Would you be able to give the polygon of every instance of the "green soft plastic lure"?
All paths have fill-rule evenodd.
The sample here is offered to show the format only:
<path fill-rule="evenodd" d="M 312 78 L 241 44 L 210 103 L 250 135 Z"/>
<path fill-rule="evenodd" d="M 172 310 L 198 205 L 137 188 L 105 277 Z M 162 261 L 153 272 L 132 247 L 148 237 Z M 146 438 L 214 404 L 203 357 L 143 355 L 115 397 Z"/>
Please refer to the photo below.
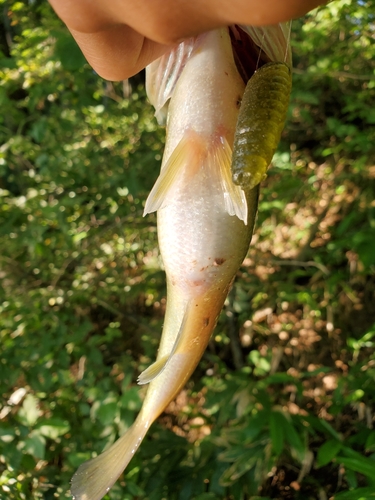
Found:
<path fill-rule="evenodd" d="M 234 183 L 240 186 L 245 192 L 254 188 L 265 178 L 267 170 L 279 142 L 286 118 L 292 84 L 291 70 L 288 65 L 282 62 L 269 62 L 256 71 L 247 84 L 243 97 L 239 114 L 235 134 L 232 161 L 232 176 Z"/>

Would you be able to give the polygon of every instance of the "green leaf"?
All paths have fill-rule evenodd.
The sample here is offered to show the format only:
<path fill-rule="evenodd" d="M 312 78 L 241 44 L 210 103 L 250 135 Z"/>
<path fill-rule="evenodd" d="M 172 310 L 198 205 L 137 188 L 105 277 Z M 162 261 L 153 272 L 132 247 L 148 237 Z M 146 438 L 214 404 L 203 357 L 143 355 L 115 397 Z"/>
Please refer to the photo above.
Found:
<path fill-rule="evenodd" d="M 48 128 L 48 124 L 46 119 L 42 118 L 37 121 L 34 122 L 29 133 L 32 138 L 38 143 L 42 142 L 44 138 Z"/>
<path fill-rule="evenodd" d="M 365 446 L 366 452 L 374 452 L 375 450 L 375 431 L 371 431 L 366 441 Z"/>
<path fill-rule="evenodd" d="M 327 441 L 319 448 L 317 456 L 317 466 L 318 468 L 328 464 L 328 463 L 332 461 L 340 450 L 342 446 L 342 442 L 332 439 Z"/>
<path fill-rule="evenodd" d="M 362 474 L 370 478 L 375 478 L 375 462 L 369 459 L 364 458 L 349 458 L 341 456 L 337 456 L 336 459 L 337 462 L 343 464 L 346 468 Z"/>
<path fill-rule="evenodd" d="M 345 471 L 345 478 L 347 483 L 350 490 L 353 490 L 357 488 L 358 486 L 358 475 L 354 470 L 350 469 L 347 468 Z"/>
<path fill-rule="evenodd" d="M 284 440 L 298 455 L 298 459 L 302 462 L 304 458 L 306 449 L 301 440 L 299 435 L 294 426 L 289 415 L 279 412 L 278 421 L 278 425 L 282 426 L 283 430 Z"/>
<path fill-rule="evenodd" d="M 296 383 L 296 378 L 286 373 L 275 373 L 266 377 L 262 382 L 266 385 L 277 384 Z"/>
<path fill-rule="evenodd" d="M 199 495 L 193 498 L 195 498 L 195 500 L 218 500 L 219 497 L 213 493 L 203 493 Z"/>
<path fill-rule="evenodd" d="M 77 44 L 74 40 L 69 34 L 65 32 L 58 32 L 54 32 L 55 37 L 56 35 L 55 53 L 56 58 L 61 61 L 61 63 L 66 70 L 71 71 L 76 71 L 80 69 L 87 62 Z"/>
<path fill-rule="evenodd" d="M 47 420 L 39 421 L 36 427 L 39 431 L 41 435 L 54 440 L 70 431 L 70 427 L 69 422 L 65 420 L 66 421 L 56 418 L 52 418 Z"/>
<path fill-rule="evenodd" d="M 137 387 L 128 387 L 124 392 L 120 399 L 118 404 L 123 408 L 125 408 L 132 411 L 136 411 L 140 409 L 142 405 L 142 402 L 140 398 L 139 392 L 139 388 Z"/>
<path fill-rule="evenodd" d="M 15 60 L 12 58 L 2 57 L 0 60 L 0 69 L 15 69 L 17 68 L 17 64 Z M 1 103 L 1 98 L 2 96 L 0 91 L 0 93 L 0 105 Z"/>
<path fill-rule="evenodd" d="M 336 432 L 334 428 L 325 420 L 311 415 L 310 415 L 305 418 L 305 419 L 311 426 L 314 429 L 319 431 L 320 432 L 325 432 L 336 440 L 340 442 L 341 438 L 340 434 Z"/>
<path fill-rule="evenodd" d="M 4 424 L 2 423 L 0 427 L 0 440 L 4 443 L 9 443 L 13 441 L 15 437 L 15 433 L 14 428 L 13 428 L 9 425 Z"/>
<path fill-rule="evenodd" d="M 269 497 L 267 497 L 261 496 L 263 497 L 257 496 L 251 496 L 249 500 L 274 500 Z"/>
<path fill-rule="evenodd" d="M 221 478 L 220 483 L 224 486 L 228 486 L 232 484 L 236 481 L 247 472 L 253 468 L 261 458 L 260 454 L 254 450 L 248 451 L 242 451 L 242 456 L 235 461 L 223 474 Z"/>
<path fill-rule="evenodd" d="M 24 453 L 28 453 L 37 459 L 44 459 L 45 455 L 45 449 L 46 441 L 44 437 L 40 433 L 40 432 L 35 430 L 31 432 L 29 436 L 25 441 L 23 448 Z"/>
<path fill-rule="evenodd" d="M 14 446 L 7 445 L 3 450 L 2 448 L 2 455 L 4 456 L 5 464 L 6 464 L 8 468 L 15 470 L 19 469 L 21 461 L 22 460 L 24 456 L 23 454 L 23 450 L 18 449 Z M 20 444 L 22 445 L 22 441 Z"/>
<path fill-rule="evenodd" d="M 97 417 L 104 426 L 108 425 L 113 424 L 114 421 L 118 410 L 118 406 L 117 402 L 108 402 L 110 403 L 105 403 L 100 405 L 97 411 L 96 417 L 97 415 Z"/>
<path fill-rule="evenodd" d="M 144 495 L 145 493 L 136 483 L 128 481 L 126 484 L 127 489 L 133 497 L 139 497 Z"/>
<path fill-rule="evenodd" d="M 276 411 L 272 411 L 270 415 L 270 432 L 272 445 L 274 452 L 278 455 L 280 455 L 283 449 L 284 443 L 284 417 L 280 412 Z"/>
<path fill-rule="evenodd" d="M 375 492 L 374 487 L 365 487 L 363 488 L 357 488 L 354 490 L 345 492 L 341 492 L 335 495 L 334 495 L 333 499 L 336 500 L 366 500 L 375 498 Z"/>
<path fill-rule="evenodd" d="M 91 453 L 87 452 L 73 452 L 68 455 L 68 462 L 74 469 L 78 468 L 81 464 L 88 460 L 92 458 L 92 457 Z"/>
<path fill-rule="evenodd" d="M 25 425 L 32 426 L 35 424 L 40 414 L 39 405 L 39 399 L 32 395 L 33 394 L 28 394 L 25 398 L 23 402 L 22 407 L 18 414 L 20 419 Z"/>
<path fill-rule="evenodd" d="M 327 421 L 323 419 L 319 419 L 320 422 L 322 427 L 330 434 L 335 438 L 335 439 L 340 440 L 341 437 L 335 430 Z"/>
<path fill-rule="evenodd" d="M 242 446 L 240 447 L 233 447 L 219 454 L 218 457 L 219 460 L 225 462 L 232 462 L 239 459 L 243 456 L 244 452 L 244 448 Z"/>

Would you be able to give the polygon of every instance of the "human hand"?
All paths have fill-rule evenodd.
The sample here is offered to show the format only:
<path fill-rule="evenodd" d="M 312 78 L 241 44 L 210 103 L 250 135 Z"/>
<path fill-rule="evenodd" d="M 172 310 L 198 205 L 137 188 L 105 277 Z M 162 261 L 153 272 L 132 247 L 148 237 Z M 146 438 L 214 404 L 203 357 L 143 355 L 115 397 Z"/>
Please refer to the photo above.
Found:
<path fill-rule="evenodd" d="M 323 0 L 141 0 L 49 0 L 56 12 L 66 24 L 88 61 L 98 74 L 106 79 L 115 81 L 125 79 L 137 73 L 168 50 L 171 46 L 188 37 L 223 26 L 232 24 L 261 25 L 274 24 L 300 16 L 324 2 Z"/>

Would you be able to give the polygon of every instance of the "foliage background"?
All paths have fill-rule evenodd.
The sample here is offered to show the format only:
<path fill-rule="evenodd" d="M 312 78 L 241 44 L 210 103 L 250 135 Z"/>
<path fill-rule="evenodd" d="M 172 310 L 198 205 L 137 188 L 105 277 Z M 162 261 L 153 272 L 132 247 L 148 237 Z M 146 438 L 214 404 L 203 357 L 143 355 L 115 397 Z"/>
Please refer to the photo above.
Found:
<path fill-rule="evenodd" d="M 375 42 L 374 6 L 371 0 L 338 0 L 293 23 L 294 87 L 287 128 L 262 193 L 254 239 L 203 360 L 184 391 L 155 424 L 126 471 L 106 499 L 197 500 L 266 498 L 359 500 L 375 497 L 374 383 L 375 379 L 375 199 Z M 154 217 L 142 218 L 143 204 L 159 170 L 164 134 L 156 125 L 139 76 L 129 86 L 102 81 L 85 62 L 77 47 L 45 1 L 0 0 L 0 387 L 0 499 L 69 498 L 69 480 L 79 464 L 115 440 L 134 420 L 145 392 L 134 384 L 137 376 L 155 357 L 165 309 L 165 281 L 158 252 Z"/>

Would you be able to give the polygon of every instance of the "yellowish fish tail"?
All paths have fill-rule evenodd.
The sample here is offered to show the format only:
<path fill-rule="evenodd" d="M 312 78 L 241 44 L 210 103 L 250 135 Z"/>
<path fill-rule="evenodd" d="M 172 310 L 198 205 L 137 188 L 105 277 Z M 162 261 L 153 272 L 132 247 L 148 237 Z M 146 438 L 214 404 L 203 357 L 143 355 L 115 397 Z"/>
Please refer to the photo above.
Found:
<path fill-rule="evenodd" d="M 184 312 L 181 324 L 177 334 L 167 318 L 167 334 L 175 337 L 173 346 L 167 355 L 162 354 L 159 360 L 141 374 L 139 383 L 143 384 L 151 382 L 142 409 L 135 422 L 112 446 L 98 456 L 82 464 L 74 475 L 71 482 L 71 492 L 74 500 L 100 500 L 111 488 L 130 461 L 140 445 L 151 424 L 180 391 L 193 372 L 205 349 L 215 325 L 227 293 L 226 288 L 218 291 L 214 290 L 196 300 L 188 300 L 183 308 Z"/>
<path fill-rule="evenodd" d="M 127 430 L 123 436 L 119 439 L 108 449 L 98 456 L 82 464 L 72 478 L 71 483 L 71 492 L 73 500 L 100 500 L 110 489 L 116 481 L 130 461 L 143 439 L 148 429 L 150 424 L 142 419 L 140 414 L 134 424 Z"/>

